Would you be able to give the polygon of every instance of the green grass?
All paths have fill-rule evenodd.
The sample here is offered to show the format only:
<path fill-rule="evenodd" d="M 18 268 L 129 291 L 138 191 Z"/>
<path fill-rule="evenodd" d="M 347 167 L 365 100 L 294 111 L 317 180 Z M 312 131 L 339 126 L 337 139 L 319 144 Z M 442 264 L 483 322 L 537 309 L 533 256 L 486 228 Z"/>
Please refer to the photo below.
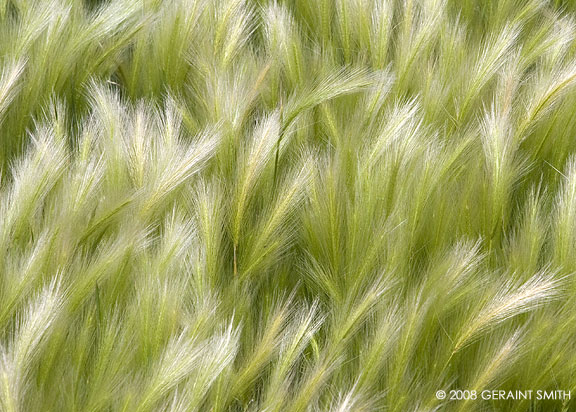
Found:
<path fill-rule="evenodd" d="M 0 0 L 0 412 L 181 412 L 289 412 L 576 411 L 576 6 L 567 0 Z M 436 391 L 475 390 L 572 390 L 572 400 L 440 400 Z"/>

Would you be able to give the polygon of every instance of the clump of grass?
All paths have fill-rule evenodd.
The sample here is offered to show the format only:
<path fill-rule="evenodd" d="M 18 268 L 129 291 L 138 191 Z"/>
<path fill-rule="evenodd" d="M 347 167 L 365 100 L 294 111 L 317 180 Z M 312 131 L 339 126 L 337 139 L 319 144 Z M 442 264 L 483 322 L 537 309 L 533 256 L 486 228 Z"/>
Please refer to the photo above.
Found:
<path fill-rule="evenodd" d="M 571 411 L 575 400 L 449 400 L 436 398 L 437 390 L 576 390 L 574 351 L 576 338 L 576 142 L 576 90 L 575 7 L 564 1 L 388 0 L 141 0 L 0 0 L 0 411 L 211 411 L 295 412 L 326 411 Z"/>

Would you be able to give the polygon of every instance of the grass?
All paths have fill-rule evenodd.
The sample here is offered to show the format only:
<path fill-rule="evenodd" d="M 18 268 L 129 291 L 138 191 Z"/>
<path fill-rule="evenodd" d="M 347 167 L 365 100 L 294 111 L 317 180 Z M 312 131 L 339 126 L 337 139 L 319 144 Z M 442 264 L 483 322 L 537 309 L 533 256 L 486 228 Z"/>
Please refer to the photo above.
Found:
<path fill-rule="evenodd" d="M 576 411 L 576 155 L 576 7 L 568 0 L 106 0 L 0 0 L 0 397 L 0 412 L 219 411 L 277 412 Z M 571 390 L 573 399 L 467 400 L 437 399 L 437 390 L 500 390 Z"/>

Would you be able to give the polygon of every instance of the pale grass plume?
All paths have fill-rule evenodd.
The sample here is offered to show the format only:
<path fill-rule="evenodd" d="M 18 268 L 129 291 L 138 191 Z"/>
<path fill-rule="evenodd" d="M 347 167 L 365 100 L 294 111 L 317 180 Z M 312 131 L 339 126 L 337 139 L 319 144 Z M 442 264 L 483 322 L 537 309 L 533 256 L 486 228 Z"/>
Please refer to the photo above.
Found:
<path fill-rule="evenodd" d="M 187 331 L 183 330 L 179 335 L 174 337 L 168 342 L 162 355 L 157 359 L 156 366 L 147 380 L 143 385 L 140 395 L 134 410 L 139 411 L 143 411 L 152 410 L 153 405 L 200 366 L 201 357 L 208 342 L 197 342 L 187 337 Z"/>
<path fill-rule="evenodd" d="M 574 248 L 576 244 L 576 234 L 572 223 L 576 217 L 576 158 L 573 157 L 569 159 L 566 169 L 562 174 L 561 191 L 558 193 L 555 204 L 555 230 L 553 234 L 554 238 L 554 255 L 558 263 L 563 262 L 571 269 L 574 265 L 573 256 Z"/>
<path fill-rule="evenodd" d="M 481 45 L 481 49 L 471 69 L 471 74 L 467 75 L 461 100 L 458 104 L 458 109 L 456 117 L 458 121 L 462 121 L 468 114 L 473 100 L 477 98 L 481 91 L 490 80 L 502 67 L 506 62 L 507 55 L 512 51 L 518 36 L 519 28 L 515 26 L 505 26 L 497 36 L 493 36 L 485 40 L 485 43 Z"/>
<path fill-rule="evenodd" d="M 15 412 L 24 410 L 26 392 L 28 391 L 28 380 L 34 363 L 40 354 L 43 344 L 46 340 L 48 335 L 53 331 L 53 326 L 63 311 L 64 303 L 64 294 L 59 283 L 57 275 L 50 284 L 46 286 L 43 290 L 29 306 L 22 317 L 18 322 L 12 341 L 8 343 L 7 347 L 1 347 L 2 360 L 0 370 L 2 393 L 0 403 L 7 412 Z"/>
<path fill-rule="evenodd" d="M 209 12 L 214 14 L 210 18 L 215 23 L 214 42 L 214 52 L 219 58 L 219 65 L 226 67 L 231 64 L 237 54 L 245 45 L 255 27 L 254 14 L 254 10 L 250 2 L 243 0 L 220 0 L 214 4 Z"/>
<path fill-rule="evenodd" d="M 576 62 L 568 62 L 557 67 L 550 73 L 540 73 L 534 83 L 534 88 L 531 92 L 531 98 L 527 108 L 525 117 L 518 127 L 522 138 L 526 138 L 526 136 L 538 121 L 551 111 L 555 105 L 559 104 L 563 95 L 576 84 Z"/>
<path fill-rule="evenodd" d="M 18 82 L 24 71 L 25 67 L 25 61 L 18 61 L 6 65 L 3 69 L 0 76 L 0 120 L 1 120 L 5 112 L 17 95 L 19 90 Z"/>
<path fill-rule="evenodd" d="M 285 70 L 288 78 L 295 84 L 301 83 L 303 79 L 303 53 L 299 30 L 292 16 L 285 7 L 273 1 L 263 12 L 265 15 L 264 19 L 266 23 L 266 39 L 268 42 L 267 46 L 273 59 L 278 60 L 279 65 Z"/>
<path fill-rule="evenodd" d="M 365 399 L 362 395 L 358 394 L 355 386 L 346 393 L 339 394 L 338 398 L 330 409 L 331 412 L 348 412 L 357 411 L 362 412 L 369 411 L 373 410 L 375 406 L 373 402 L 369 399 Z"/>
<path fill-rule="evenodd" d="M 475 339 L 478 339 L 481 335 L 508 320 L 523 313 L 536 310 L 550 301 L 559 297 L 561 293 L 562 280 L 557 277 L 554 272 L 543 270 L 533 276 L 521 285 L 516 285 L 510 280 L 503 283 L 492 298 L 487 302 L 483 306 L 475 317 L 471 319 L 467 326 L 454 342 L 454 352 L 458 351 Z"/>
<path fill-rule="evenodd" d="M 251 193 L 259 182 L 267 165 L 270 165 L 273 158 L 273 152 L 280 135 L 279 113 L 276 112 L 263 119 L 254 131 L 253 137 L 248 147 L 240 152 L 240 166 L 238 172 L 235 195 L 235 200 L 236 210 L 232 220 L 232 235 L 235 242 L 238 243 L 240 236 L 240 230 L 245 211 L 248 207 Z"/>
<path fill-rule="evenodd" d="M 470 387 L 479 390 L 482 388 L 493 387 L 502 383 L 496 379 L 502 380 L 506 375 L 503 373 L 509 371 L 514 364 L 521 356 L 523 348 L 522 344 L 523 340 L 522 330 L 517 330 L 506 340 L 502 342 L 501 346 L 496 348 L 496 350 L 487 357 L 487 361 L 485 365 L 479 372 L 478 376 L 475 377 L 473 382 Z"/>

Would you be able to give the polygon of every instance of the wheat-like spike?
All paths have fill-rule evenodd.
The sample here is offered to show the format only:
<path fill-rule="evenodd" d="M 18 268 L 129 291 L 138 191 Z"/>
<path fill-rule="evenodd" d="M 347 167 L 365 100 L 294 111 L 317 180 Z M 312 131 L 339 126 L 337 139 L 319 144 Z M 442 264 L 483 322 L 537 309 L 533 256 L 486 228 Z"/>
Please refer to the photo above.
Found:
<path fill-rule="evenodd" d="M 206 343 L 201 344 L 192 340 L 187 337 L 187 331 L 183 330 L 179 335 L 174 337 L 167 345 L 162 355 L 157 361 L 157 365 L 154 369 L 149 381 L 145 385 L 139 397 L 140 399 L 134 411 L 144 411 L 151 410 L 152 406 L 173 388 L 194 371 L 199 365 Z"/>
<path fill-rule="evenodd" d="M 235 193 L 235 200 L 236 210 L 232 222 L 232 235 L 235 242 L 238 243 L 240 236 L 240 230 L 246 209 L 249 205 L 250 196 L 263 172 L 265 168 L 272 160 L 272 156 L 275 145 L 279 137 L 280 128 L 279 117 L 279 113 L 275 112 L 261 122 L 255 130 L 252 140 L 240 159 L 242 167 L 239 167 Z"/>
<path fill-rule="evenodd" d="M 53 330 L 53 325 L 62 311 L 64 304 L 64 298 L 57 275 L 53 280 L 37 297 L 31 304 L 18 323 L 13 339 L 6 348 L 0 348 L 2 359 L 0 366 L 0 373 L 2 392 L 0 403 L 6 411 L 12 412 L 23 410 L 24 401 L 32 372 L 31 367 L 40 354 L 41 348 L 47 337 Z"/>
<path fill-rule="evenodd" d="M 17 95 L 19 90 L 18 82 L 24 71 L 25 65 L 25 61 L 18 61 L 4 67 L 0 76 L 0 119 L 1 119 L 13 100 Z"/>
<path fill-rule="evenodd" d="M 559 296 L 561 283 L 554 273 L 547 271 L 543 271 L 536 274 L 527 281 L 519 286 L 515 285 L 510 281 L 504 283 L 493 298 L 485 304 L 479 312 L 468 324 L 455 341 L 454 346 L 454 352 L 458 351 L 485 332 L 514 317 L 526 312 L 534 310 Z"/>

